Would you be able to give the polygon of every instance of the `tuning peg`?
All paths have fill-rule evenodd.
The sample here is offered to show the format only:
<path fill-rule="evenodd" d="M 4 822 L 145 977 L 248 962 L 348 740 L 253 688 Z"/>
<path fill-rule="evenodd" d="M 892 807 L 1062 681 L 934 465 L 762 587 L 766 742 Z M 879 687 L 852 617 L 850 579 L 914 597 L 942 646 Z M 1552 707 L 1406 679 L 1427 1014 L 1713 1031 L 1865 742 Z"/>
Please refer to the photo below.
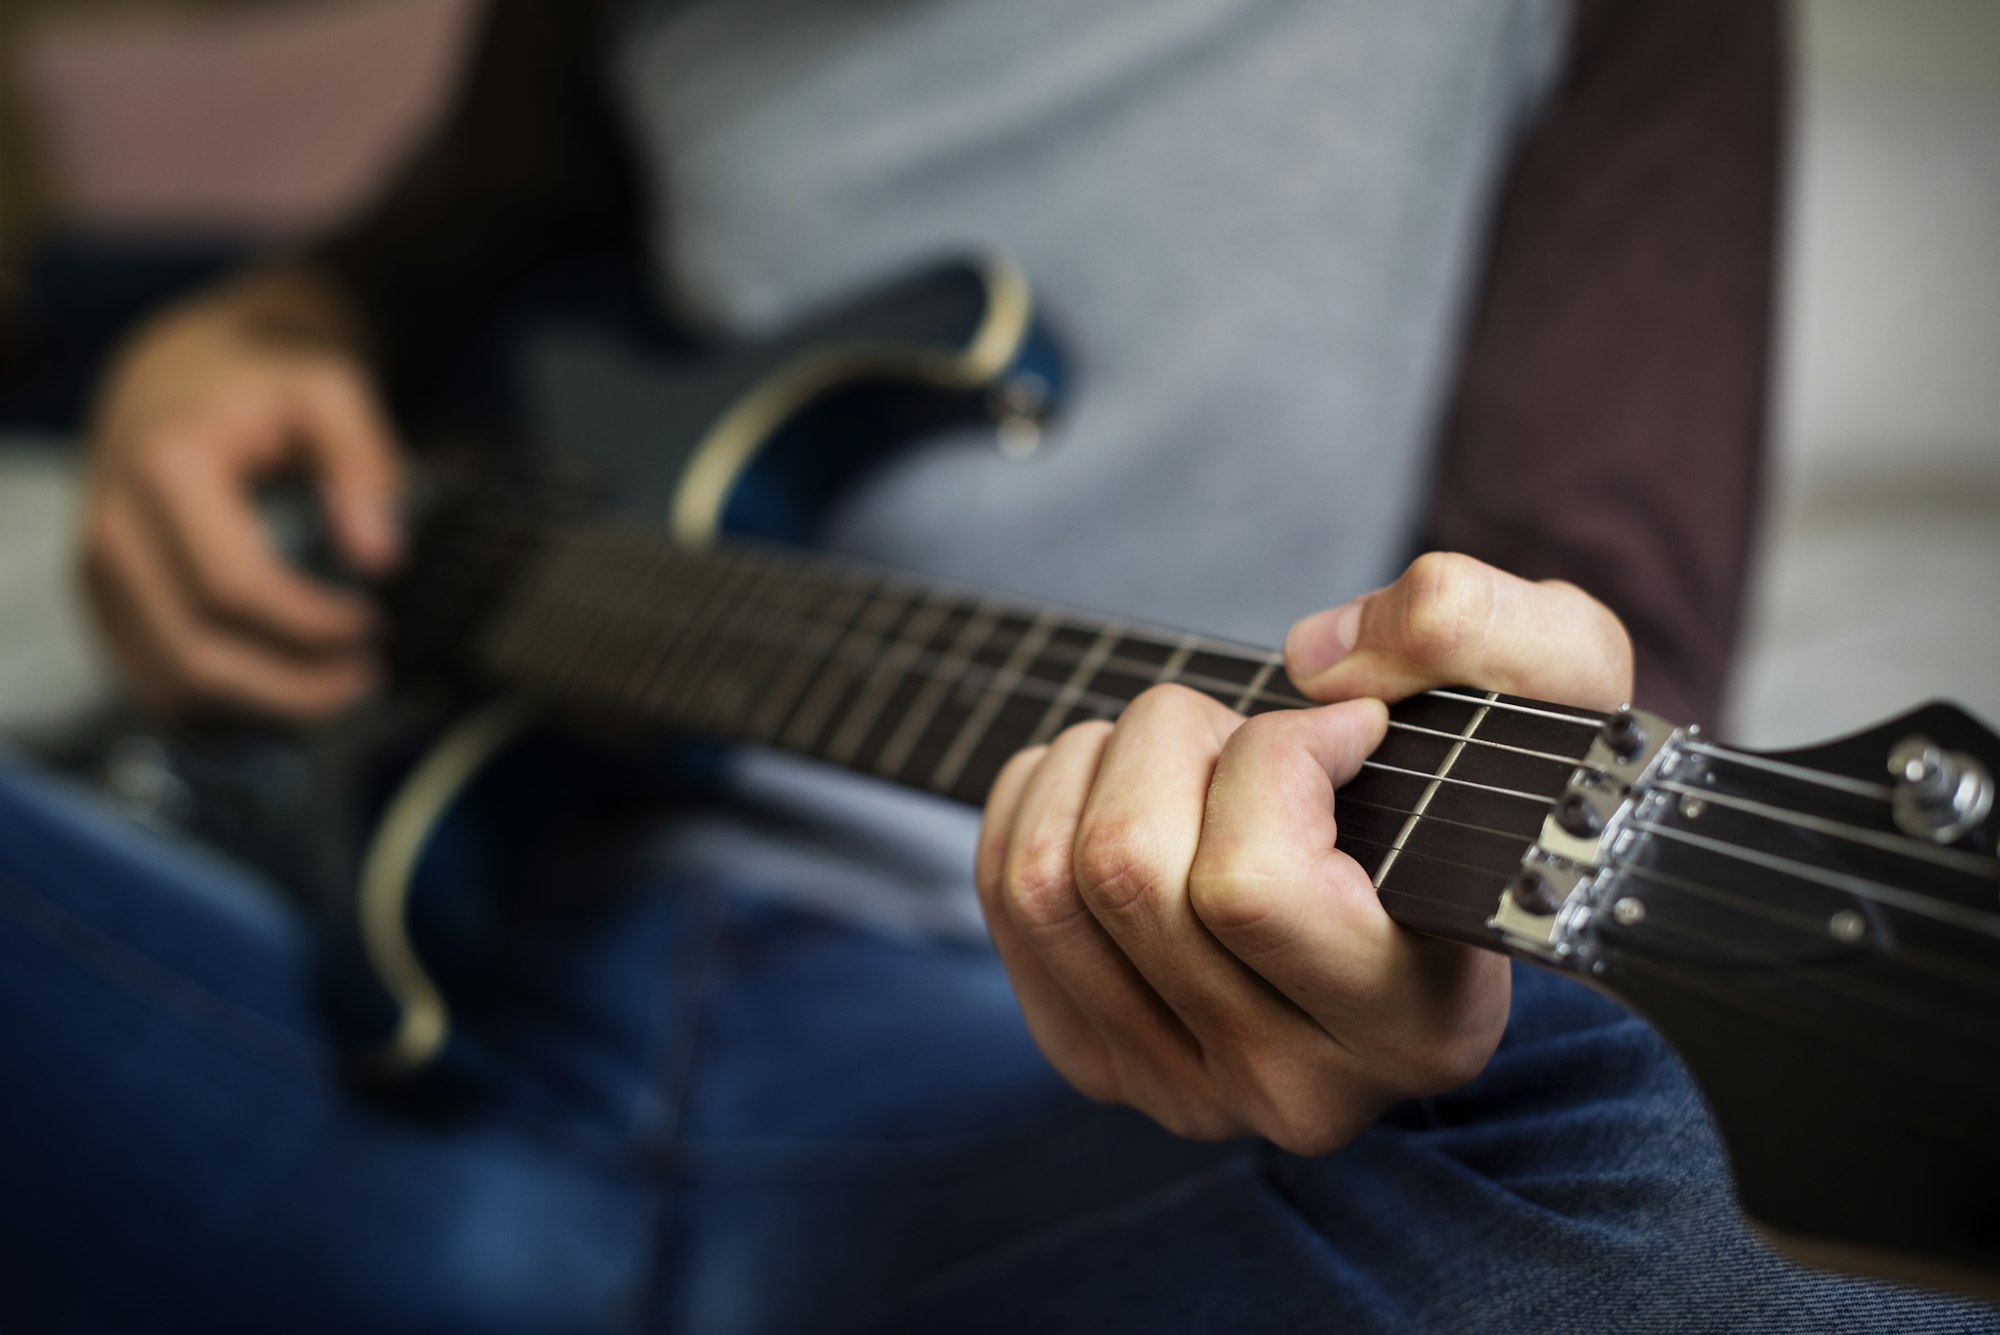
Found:
<path fill-rule="evenodd" d="M 1911 734 L 1892 747 L 1887 766 L 1895 781 L 1892 809 L 1897 824 L 1907 834 L 1941 843 L 1953 842 L 1981 823 L 1994 805 L 1994 780 L 1977 760 L 1964 752 L 1948 751 L 1927 736 Z"/>

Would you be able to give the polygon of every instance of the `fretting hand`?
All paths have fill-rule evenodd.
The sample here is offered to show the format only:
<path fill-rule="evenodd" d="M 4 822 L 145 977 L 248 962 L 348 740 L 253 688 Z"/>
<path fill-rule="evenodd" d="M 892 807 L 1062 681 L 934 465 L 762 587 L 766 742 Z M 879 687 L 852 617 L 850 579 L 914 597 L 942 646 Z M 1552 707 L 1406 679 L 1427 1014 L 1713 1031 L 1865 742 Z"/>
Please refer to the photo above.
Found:
<path fill-rule="evenodd" d="M 1325 1153 L 1349 1142 L 1392 1101 L 1450 1090 L 1476 1076 L 1494 1051 L 1508 1016 L 1509 970 L 1503 957 L 1408 932 L 1387 917 L 1362 866 L 1335 848 L 1335 789 L 1352 776 L 1386 731 L 1385 702 L 1453 682 L 1603 710 L 1630 697 L 1632 653 L 1624 629 L 1607 609 L 1568 583 L 1523 581 L 1460 555 L 1427 554 L 1391 586 L 1297 623 L 1285 656 L 1294 683 L 1323 707 L 1243 717 L 1186 687 L 1160 686 L 1139 697 L 1116 723 L 1080 724 L 1009 762 L 988 798 L 975 872 L 987 923 L 1038 1045 L 1058 1070 L 1089 1098 L 1132 1105 L 1179 1134 L 1213 1140 L 1257 1133 L 1297 1153 Z"/>

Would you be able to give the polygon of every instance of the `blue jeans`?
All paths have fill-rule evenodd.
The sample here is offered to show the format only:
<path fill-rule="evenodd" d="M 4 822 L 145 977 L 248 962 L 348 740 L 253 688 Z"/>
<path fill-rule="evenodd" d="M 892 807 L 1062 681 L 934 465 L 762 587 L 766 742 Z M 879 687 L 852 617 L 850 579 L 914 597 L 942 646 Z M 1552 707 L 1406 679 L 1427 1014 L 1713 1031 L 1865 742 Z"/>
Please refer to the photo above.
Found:
<path fill-rule="evenodd" d="M 1787 1266 L 1748 1237 L 1730 1202 L 1722 1156 L 1696 1093 L 1648 1028 L 1566 981 L 1521 971 L 1513 1024 L 1490 1070 L 1464 1092 L 1398 1108 L 1340 1155 L 1308 1161 L 1253 1143 L 1195 1146 L 1072 1095 L 1035 1053 L 989 952 L 890 940 L 714 885 L 661 887 L 639 859 L 622 885 L 583 897 L 534 944 L 540 989 L 514 1013 L 482 1017 L 507 1057 L 506 1086 L 446 1119 L 425 1119 L 360 1097 L 342 1081 L 318 1000 L 310 923 L 240 871 L 126 827 L 82 797 L 0 763 L 0 1331 L 1210 1331 L 2000 1329 L 1990 1310 Z"/>

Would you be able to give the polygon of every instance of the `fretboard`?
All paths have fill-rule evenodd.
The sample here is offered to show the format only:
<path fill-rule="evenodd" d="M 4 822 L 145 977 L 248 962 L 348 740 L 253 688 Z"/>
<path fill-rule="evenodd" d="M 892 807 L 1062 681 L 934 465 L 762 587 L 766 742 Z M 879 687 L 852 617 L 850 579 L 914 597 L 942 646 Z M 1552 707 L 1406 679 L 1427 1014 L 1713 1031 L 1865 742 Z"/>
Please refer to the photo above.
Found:
<path fill-rule="evenodd" d="M 429 637 L 428 656 L 452 658 L 479 678 L 579 711 L 783 749 L 864 774 L 977 804 L 1009 757 L 1083 720 L 1115 718 L 1138 694 L 1165 682 L 1193 688 L 1247 715 L 1311 705 L 1288 683 L 1280 653 L 922 582 L 903 575 L 772 549 L 739 546 L 691 553 L 646 530 L 575 522 L 471 541 L 462 533 L 433 553 L 398 616 L 409 634 Z M 1367 867 L 1391 914 L 1415 929 L 1486 943 L 1485 919 L 1604 720 L 1600 714 L 1455 688 L 1429 692 L 1393 706 L 1388 737 L 1338 796 L 1338 845 Z"/>

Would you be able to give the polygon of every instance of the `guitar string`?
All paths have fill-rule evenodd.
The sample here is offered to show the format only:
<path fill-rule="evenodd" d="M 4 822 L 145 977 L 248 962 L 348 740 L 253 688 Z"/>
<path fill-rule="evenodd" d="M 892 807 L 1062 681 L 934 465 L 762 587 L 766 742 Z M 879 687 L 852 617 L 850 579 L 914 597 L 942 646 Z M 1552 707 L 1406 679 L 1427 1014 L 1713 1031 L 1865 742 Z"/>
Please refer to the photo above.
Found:
<path fill-rule="evenodd" d="M 2000 913 L 1973 909 L 1846 873 L 1826 869 L 1732 841 L 1718 839 L 1640 819 L 1632 822 L 1632 827 L 1673 841 L 1690 844 L 1727 857 L 1797 877 L 1920 916 L 2000 939 Z"/>
<path fill-rule="evenodd" d="M 1725 1006 L 1763 1016 L 1766 1020 L 1807 1033 L 1836 1048 L 1886 1059 L 1895 1064 L 1912 1065 L 1913 1047 L 1890 1036 L 1872 1042 L 1873 1030 L 1795 1009 L 1778 1008 L 1743 990 L 1717 986 L 1714 980 L 1680 969 L 1668 969 L 1642 955 L 1634 954 L 1621 962 L 1622 966 L 1638 973 L 1649 974 L 1684 990 L 1705 994 Z M 1921 1069 L 1930 1074 L 1928 1062 Z"/>
<path fill-rule="evenodd" d="M 1181 679 L 1188 682 L 1197 679 L 1210 688 L 1206 693 L 1213 695 L 1225 694 L 1240 697 L 1246 693 L 1237 683 L 1211 678 L 1201 678 L 1195 673 Z M 923 659 L 935 659 L 940 658 L 915 642 L 899 639 L 887 634 L 872 637 L 879 648 L 894 643 L 910 649 L 914 652 L 916 665 L 923 665 Z M 1123 703 L 1112 697 L 1104 697 L 1099 693 L 1081 692 L 1078 703 L 1099 713 L 1114 712 Z M 1509 747 L 1505 744 L 1488 742 L 1484 739 L 1472 738 L 1467 740 L 1475 744 L 1486 745 L 1497 749 L 1536 754 L 1566 765 L 1573 765 L 1582 763 L 1547 753 L 1528 752 L 1526 748 Z M 1929 861 L 1937 861 L 1936 857 L 1928 857 L 1936 851 L 1912 842 L 1908 846 L 1895 848 L 1891 851 L 1903 856 L 1927 857 Z M 1804 813 L 1782 813 L 1776 809 L 1763 813 L 1764 818 L 1801 824 L 1811 819 Z M 1460 780 L 1467 785 L 1536 801 L 1550 800 L 1538 796 L 1488 785 L 1477 785 Z M 1382 769 L 1428 779 L 1436 776 L 1375 762 L 1367 762 L 1369 767 Z M 937 589 L 919 584 L 908 584 L 907 589 L 917 597 L 930 598 L 937 596 Z M 1480 699 L 1445 690 L 1432 693 L 1444 698 L 1479 703 L 1484 703 Z M 1070 662 L 1079 661 L 1083 651 L 1072 652 L 1061 646 L 1048 646 L 1061 651 L 1054 656 Z M 1153 665 L 1127 662 L 1121 668 L 1135 675 L 1140 675 L 1151 669 Z M 1391 723 L 1408 731 L 1440 736 L 1452 736 L 1414 725 Z M 1710 745 L 1702 747 L 1702 753 L 1729 759 L 1733 754 L 1724 749 Z M 1542 714 L 1560 721 L 1581 723 L 1589 721 L 1570 716 L 1556 715 L 1549 711 L 1523 711 Z M 879 597 L 880 589 L 870 589 L 859 581 L 850 580 L 846 582 L 865 596 L 872 594 Z M 1268 693 L 1261 693 L 1283 705 L 1299 707 L 1302 702 L 1294 698 L 1283 697 Z M 780 574 L 793 574 L 783 564 L 774 562 Z M 918 673 L 914 667 L 903 669 L 903 675 L 915 677 Z M 871 659 L 870 665 L 879 671 L 880 664 L 872 661 L 874 655 L 857 655 Z M 1112 632 L 1101 628 L 1080 627 L 1080 629 L 1098 629 L 1099 636 Z M 1183 644 L 1190 640 L 1202 643 L 1203 637 L 1197 636 L 1184 639 Z M 1128 628 L 1120 626 L 1117 632 L 1122 636 L 1127 632 Z M 1810 864 L 1797 863 L 1793 860 L 1785 860 L 1797 866 L 1806 867 Z M 967 669 L 979 668 L 984 665 L 964 664 Z M 1040 694 L 1047 698 L 1044 692 L 1031 690 L 1030 694 Z M 963 679 L 969 672 L 953 674 Z M 1121 661 L 1114 658 L 1107 661 L 1112 664 L 1117 664 Z M 1273 658 L 1267 655 L 1266 662 L 1276 662 Z M 1810 775 L 1811 771 L 1799 771 L 1803 775 Z M 731 572 L 741 578 L 742 572 Z M 794 615 L 793 620 L 803 619 Z M 1029 677 L 1022 684 L 1029 680 L 1037 680 Z M 1040 666 L 1039 655 L 1036 666 Z"/>
<path fill-rule="evenodd" d="M 1309 707 L 1314 703 L 1300 696 L 1249 688 L 1246 684 L 1184 671 L 1173 676 L 1172 683 L 1186 685 L 1212 697 L 1239 700 L 1248 698 L 1286 708 Z M 1585 765 L 1584 759 L 1474 737 L 1462 739 L 1456 734 L 1391 719 L 1389 727 L 1408 733 L 1428 735 L 1453 741 L 1464 740 L 1474 746 L 1547 760 L 1568 767 L 1582 766 L 1601 772 L 1603 767 Z M 1050 642 L 1036 656 L 1036 666 L 1070 666 L 1081 662 L 1090 651 Z M 1098 670 L 1158 680 L 1159 665 L 1113 656 L 1100 660 Z M 929 638 L 919 641 L 908 640 L 891 631 L 870 637 L 880 649 L 903 648 L 932 659 L 942 656 L 928 648 Z M 753 636 L 734 631 L 701 627 L 699 616 L 675 618 L 695 636 L 746 639 L 778 640 L 776 633 Z M 780 617 L 802 626 L 833 624 L 804 615 L 763 604 Z M 1523 712 L 1587 726 L 1594 732 L 1603 726 L 1599 720 L 1582 719 L 1524 708 Z M 1422 693 L 1437 698 L 1486 704 L 1483 698 L 1439 690 Z M 840 656 L 851 659 L 866 657 L 873 666 L 873 656 L 851 651 Z M 1282 659 L 1280 655 L 1259 666 L 1277 666 Z M 656 618 L 661 614 L 656 607 L 650 614 Z M 1100 693 L 1091 693 L 1100 699 L 1111 698 Z M 1505 707 L 1504 702 L 1493 702 L 1495 707 Z"/>
<path fill-rule="evenodd" d="M 1778 772 L 1805 782 L 1888 801 L 1894 791 L 1888 786 L 1849 779 L 1747 753 L 1700 738 L 1684 738 L 1686 748 L 1709 757 Z M 1176 647 L 1193 640 L 1197 651 L 1227 657 L 1247 665 L 1283 667 L 1283 652 L 1258 649 L 1193 633 L 1183 635 L 1136 624 L 1120 624 L 1120 638 L 1150 643 L 1158 647 Z M 1608 715 L 1587 716 L 1508 700 L 1490 700 L 1445 688 L 1436 688 L 1420 693 L 1427 697 L 1490 707 L 1512 713 L 1596 729 L 1601 728 Z M 814 568 L 859 576 L 858 568 L 842 562 L 804 561 L 781 550 L 771 552 L 751 544 L 732 544 L 728 554 L 754 550 L 765 556 L 775 574 L 791 579 L 810 578 Z M 893 570 L 878 571 L 879 590 L 903 596 L 918 596 L 930 586 Z M 1294 707 L 1312 703 L 1287 692 L 1254 689 L 1242 697 L 1248 701 Z M 1137 671 L 1148 665 L 1112 660 L 1118 670 Z M 1088 623 L 1074 623 L 1074 629 L 1094 630 Z M 633 537 L 643 541 L 648 535 L 634 532 Z M 1176 679 L 1191 682 L 1197 673 Z M 691 555 L 682 549 L 675 549 L 680 556 Z"/>
<path fill-rule="evenodd" d="M 1773 973 L 1782 971 L 1788 977 L 1867 1006 L 1923 1021 L 1963 1039 L 1991 1047 L 2000 1041 L 1983 1016 L 1926 1002 L 1920 994 L 1905 991 L 1901 996 L 1853 979 L 1801 969 L 1801 961 L 1783 953 L 1737 940 L 1718 938 L 1712 941 L 1681 924 L 1666 921 L 1654 924 L 1657 931 L 1710 951 L 1719 950 L 1743 962 L 1738 967 Z M 1672 952 L 1642 949 L 1635 953 L 1656 960 Z M 1719 967 L 1711 961 L 1703 961 L 1711 971 Z"/>
<path fill-rule="evenodd" d="M 994 604 L 1023 621 L 1053 615 L 1068 629 L 1100 635 L 1105 625 L 1075 618 L 1088 615 L 1012 602 L 1001 595 L 963 591 L 845 560 L 808 560 L 779 549 L 736 543 L 721 551 L 692 552 L 673 545 L 655 532 L 616 525 L 561 530 L 553 538 L 588 556 L 587 545 L 614 546 L 605 539 L 616 537 L 626 554 L 657 562 L 667 561 L 714 578 L 726 573 L 731 565 L 756 562 L 768 573 L 790 584 L 814 584 L 874 598 L 892 597 L 910 604 L 938 594 Z M 1282 667 L 1282 653 L 1191 634 L 1120 622 L 1118 638 L 1173 650 L 1191 645 L 1195 653 L 1208 653 L 1254 669 Z M 1597 730 L 1608 716 L 1560 713 L 1555 710 L 1461 694 L 1441 689 L 1420 694 L 1482 705 Z M 1313 703 L 1294 693 L 1259 688 L 1247 697 L 1254 702 L 1296 707 Z M 1193 674 L 1177 678 L 1227 687 L 1220 693 L 1243 697 L 1247 684 Z M 1139 675 L 1150 675 L 1158 665 L 1115 658 L 1103 666 Z M 578 591 L 588 595 L 593 586 L 583 584 Z M 696 593 L 711 586 L 705 582 Z"/>
<path fill-rule="evenodd" d="M 920 649 L 906 665 L 893 669 L 898 675 L 917 680 L 946 678 L 939 668 L 951 667 L 948 677 L 955 685 L 978 691 L 995 691 L 993 683 L 1005 673 L 999 668 Z M 1130 701 L 1092 691 L 1071 692 L 1067 683 L 1024 673 L 1015 673 L 1015 686 L 998 692 L 1005 698 L 1025 697 L 1051 702 L 1066 696 L 1074 707 L 1093 717 L 1114 717 Z M 823 655 L 876 671 L 882 670 L 880 648 L 891 643 L 912 646 L 910 641 L 897 641 L 886 634 L 867 637 L 874 646 L 841 642 Z M 1444 775 L 1443 782 L 1540 803 L 1552 803 L 1556 798 Z M 1363 767 L 1428 780 L 1442 777 L 1430 772 L 1369 760 L 1363 762 Z M 762 641 L 783 648 L 789 644 L 785 636 L 747 631 L 718 632 L 739 641 Z M 820 626 L 835 624 L 794 617 L 795 621 Z M 586 689 L 604 690 L 590 683 L 578 683 Z M 1560 763 L 1573 767 L 1581 762 L 1564 760 Z"/>
<path fill-rule="evenodd" d="M 1871 889 L 1874 883 L 1847 876 L 1835 886 L 1859 896 L 1942 921 L 1952 922 L 1956 914 L 1926 910 L 1925 902 L 1906 892 L 1898 892 L 1889 887 Z M 1741 849 L 1728 841 L 1693 836 L 1723 855 L 1743 857 L 1783 870 L 1791 869 L 1807 879 L 1826 879 L 1820 869 L 1793 859 Z M 1019 673 L 1010 695 L 1055 700 L 1065 692 L 1065 683 Z M 1544 796 L 1446 776 L 1441 781 L 1540 804 L 1553 804 L 1554 796 Z M 1084 692 L 1075 698 L 1078 706 L 1102 716 L 1115 713 L 1124 702 L 1093 692 Z M 1364 761 L 1362 767 L 1428 781 L 1441 776 L 1375 761 Z M 999 672 L 978 664 L 968 664 L 956 675 L 961 685 L 980 689 L 971 679 L 975 674 L 991 681 Z M 856 646 L 845 655 L 858 665 L 879 667 L 879 654 L 863 646 Z M 1957 923 L 2000 936 L 2000 927 L 1989 928 L 1974 918 L 1961 917 Z M 1675 838 L 1676 831 L 1638 821 L 1636 827 Z M 919 663 L 898 670 L 903 675 L 917 678 L 926 674 Z M 1429 820 L 1441 819 L 1387 805 L 1383 808 Z M 1764 819 L 1784 820 L 1782 816 L 1760 816 Z"/>
<path fill-rule="evenodd" d="M 1626 874 L 1716 902 L 1724 906 L 1805 934 L 1817 945 L 1848 955 L 1860 949 L 1860 943 L 1841 943 L 1831 936 L 1828 921 L 1831 915 L 1816 916 L 1799 910 L 1786 908 L 1727 889 L 1682 877 L 1655 867 L 1636 864 L 1623 869 Z M 2000 996 L 2000 975 L 1932 950 L 1910 945 L 1892 933 L 1871 938 L 1876 954 L 1900 956 L 1905 966 L 1942 977 L 1971 988 Z"/>
<path fill-rule="evenodd" d="M 1854 836 L 1899 855 L 1980 874 L 1987 870 L 1985 859 L 1951 850 L 1937 849 L 1913 837 L 1896 834 L 1864 832 L 1857 830 Z M 1874 796 L 1883 791 L 1874 785 L 1854 784 L 1798 767 L 1749 756 L 1698 739 L 1683 739 L 1686 749 L 1714 758 L 1751 763 L 1815 782 L 1824 777 L 1829 785 Z M 1186 672 L 1175 679 L 1213 696 L 1254 697 L 1286 707 L 1304 707 L 1312 702 L 1273 692 L 1239 689 L 1237 683 Z M 1401 731 L 1468 743 L 1493 750 L 1509 751 L 1602 772 L 1602 768 L 1585 765 L 1583 760 L 1477 738 L 1460 739 L 1457 735 L 1391 719 L 1390 726 Z M 1809 827 L 1818 819 L 1808 813 L 1773 808 L 1763 812 L 1768 818 Z M 1052 644 L 1040 655 L 1065 663 L 1079 662 L 1086 652 Z M 1144 675 L 1150 665 L 1110 657 L 1101 666 L 1137 676 Z M 1483 698 L 1439 687 L 1426 695 L 1470 704 L 1487 704 Z M 1589 721 L 1527 706 L 1508 706 L 1520 712 L 1564 722 Z M 1280 664 L 1282 654 L 1264 659 L 1267 666 Z M 1135 628 L 1120 625 L 1117 632 L 1122 639 Z"/>
<path fill-rule="evenodd" d="M 1473 871 L 1482 876 L 1490 875 L 1498 877 L 1502 875 L 1489 868 L 1477 867 L 1428 854 L 1423 855 L 1412 855 L 1442 865 L 1450 865 Z M 1048 690 L 1053 684 L 1042 679 L 1024 678 L 1020 684 L 1027 685 L 1032 684 L 1040 689 L 1032 690 L 1027 693 L 1048 698 Z M 1114 711 L 1124 703 L 1115 698 L 1102 696 L 1095 693 L 1087 693 L 1094 696 L 1100 703 L 1098 707 L 1102 712 L 1104 704 L 1108 703 Z M 1232 682 L 1224 682 L 1217 679 L 1209 679 L 1224 692 L 1234 695 L 1239 693 L 1237 684 Z M 1410 775 L 1410 776 L 1427 780 L 1438 777 L 1417 771 L 1401 770 L 1396 767 L 1378 766 L 1382 768 Z M 1386 849 L 1387 846 L 1379 842 L 1350 837 L 1348 841 L 1351 845 L 1368 846 Z M 1871 897 L 1866 890 L 1866 883 L 1844 885 L 1851 893 L 1861 894 L 1864 898 Z M 1823 939 L 1816 928 L 1810 929 L 1800 927 L 1796 929 L 1817 943 Z M 1436 693 L 1448 698 L 1454 698 L 1479 703 L 1479 697 L 1467 697 L 1454 692 L 1442 691 Z M 1785 820 L 1786 816 L 1775 808 L 1766 813 L 1755 813 L 1766 819 Z M 1771 861 L 1790 863 L 1809 872 L 1815 870 L 1807 864 L 1798 863 L 1794 860 L 1786 859 L 1772 858 Z M 1533 801 L 1548 802 L 1553 799 L 1515 792 L 1511 795 L 1527 798 Z M 1428 817 L 1431 821 L 1442 824 L 1461 826 L 1465 823 L 1446 820 L 1440 817 Z M 1727 841 L 1709 841 L 1723 847 L 1717 850 L 1729 855 L 1734 850 L 1728 846 Z M 1713 894 L 1740 899 L 1740 897 L 1730 896 L 1728 892 L 1715 887 L 1708 887 Z M 863 664 L 872 666 L 879 670 L 879 662 L 870 654 Z M 1398 811 L 1392 806 L 1381 806 L 1381 804 L 1370 804 L 1363 802 L 1364 805 L 1376 805 L 1382 809 L 1389 810 L 1397 814 L 1409 814 Z M 935 591 L 926 590 L 919 596 L 935 596 Z M 966 668 L 978 668 L 984 665 L 966 663 Z M 887 636 L 876 636 L 878 643 L 887 641 Z M 1297 702 L 1286 700 L 1282 702 L 1297 707 Z M 923 657 L 938 658 L 943 656 L 924 654 Z M 1899 907 L 1911 908 L 1912 904 L 1904 903 Z M 913 676 L 917 675 L 906 670 L 904 675 Z M 1914 911 L 1923 912 L 1922 906 L 1917 906 Z M 1585 720 L 1566 719 L 1565 721 L 1583 722 Z M 1707 748 L 1711 751 L 1720 751 L 1722 748 Z M 1507 837 L 1517 839 L 1521 837 L 1511 835 Z M 1487 787 L 1483 785 L 1467 785 L 1478 787 Z M 1198 641 L 1200 637 L 1188 637 Z M 1914 965 L 1920 969 L 1926 966 Z M 1573 763 L 1564 759 L 1563 763 Z M 1149 667 L 1152 665 L 1139 665 L 1143 667 Z M 1493 790 L 1505 792 L 1510 790 Z M 1979 929 L 1975 923 L 1974 930 Z M 779 609 L 781 616 L 783 609 Z M 1879 899 L 1881 896 L 1872 896 Z"/>
<path fill-rule="evenodd" d="M 878 647 L 893 643 L 912 650 L 913 666 L 920 668 L 925 666 L 923 659 L 937 657 L 920 648 L 912 642 L 887 635 L 877 635 L 872 638 Z M 1094 703 L 1095 713 L 1116 713 L 1117 702 L 1113 700 L 1108 704 L 1102 696 L 1094 693 L 1079 693 L 1093 698 L 1080 699 L 1076 702 L 1084 708 L 1092 708 Z M 1369 767 L 1394 772 L 1408 774 L 1414 777 L 1432 777 L 1418 772 L 1388 765 L 1382 762 L 1369 762 Z M 1221 682 L 1208 678 L 1208 685 L 1222 687 L 1217 693 L 1242 694 L 1237 689 L 1237 684 L 1232 682 Z M 1930 850 L 1913 844 L 1908 847 L 1894 850 L 1907 856 L 1912 855 L 1923 857 L 1929 854 Z M 1535 795 L 1522 794 L 1515 790 L 1504 790 L 1491 785 L 1485 785 L 1487 791 L 1506 792 L 1535 801 L 1547 800 Z M 926 598 L 936 597 L 936 590 L 919 585 L 910 585 L 911 590 Z M 1075 661 L 1081 656 L 1065 653 L 1055 655 L 1067 661 Z M 963 679 L 972 674 L 965 670 L 953 674 L 961 679 L 961 684 L 971 685 Z M 856 657 L 875 658 L 873 653 L 857 648 Z M 876 591 L 862 585 L 856 590 L 865 596 Z M 1770 818 L 1786 821 L 1790 817 L 1772 812 Z M 1473 698 L 1461 696 L 1451 692 L 1444 692 L 1444 694 L 1463 700 L 1469 700 Z M 1032 690 L 1024 693 L 1046 696 L 1046 692 Z M 1410 725 L 1404 725 L 1414 731 L 1425 731 Z M 906 670 L 904 675 L 917 675 L 914 671 Z M 1560 763 L 1575 763 L 1553 757 L 1549 757 L 1558 759 Z M 988 678 L 990 684 L 992 673 L 984 673 Z M 977 665 L 965 664 L 966 669 Z M 1474 743 L 1484 740 L 1473 738 Z M 1039 657 L 1035 666 L 1040 666 Z M 1151 665 L 1137 665 L 1143 668 Z M 878 672 L 880 664 L 875 664 Z"/>

